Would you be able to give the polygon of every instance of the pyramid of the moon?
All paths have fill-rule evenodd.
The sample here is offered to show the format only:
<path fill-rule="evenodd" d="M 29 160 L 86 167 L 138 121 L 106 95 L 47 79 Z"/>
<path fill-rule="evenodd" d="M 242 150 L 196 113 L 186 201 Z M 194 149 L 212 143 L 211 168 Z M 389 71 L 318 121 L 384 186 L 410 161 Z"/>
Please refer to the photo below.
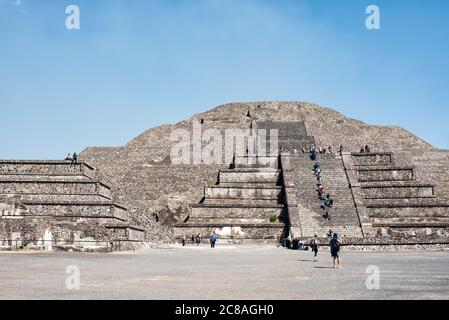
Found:
<path fill-rule="evenodd" d="M 449 213 L 449 150 L 439 150 L 401 127 L 371 125 L 346 117 L 331 109 L 312 104 L 299 102 L 255 102 L 226 104 L 173 125 L 165 125 L 148 130 L 122 147 L 112 148 L 90 147 L 81 154 L 82 158 L 93 165 L 117 187 L 115 197 L 130 208 L 130 218 L 134 224 L 154 230 L 153 238 L 160 232 L 157 225 L 163 225 L 177 237 L 200 233 L 206 237 L 214 229 L 231 242 L 258 241 L 271 241 L 282 233 L 306 238 L 315 234 L 324 235 L 331 229 L 339 232 L 355 243 L 370 242 L 386 243 L 443 242 L 448 233 Z M 230 159 L 223 154 L 221 163 L 207 163 L 195 161 L 198 150 L 194 140 L 199 134 L 221 133 L 224 151 L 227 130 L 239 130 L 249 136 L 262 129 L 267 132 L 267 149 L 270 149 L 269 131 L 276 130 L 278 152 L 261 158 L 248 148 L 248 143 Z M 317 160 L 321 166 L 321 177 L 326 193 L 330 194 L 334 202 L 330 211 L 331 219 L 323 219 L 323 207 L 317 193 L 317 179 L 312 167 Z M 188 163 L 179 163 L 173 159 L 173 149 L 181 145 L 174 132 L 188 132 L 188 140 L 182 140 L 190 151 Z M 308 151 L 312 145 L 333 150 L 319 155 L 316 161 L 312 161 Z M 360 153 L 360 147 L 369 145 L 371 153 Z M 343 152 L 338 152 L 343 145 Z"/>
<path fill-rule="evenodd" d="M 76 165 L 58 161 L 0 161 L 0 239 L 5 246 L 18 241 L 22 244 L 43 245 L 45 239 L 58 240 L 61 245 L 116 242 L 128 245 L 146 242 L 170 242 L 183 235 L 190 236 L 199 233 L 206 237 L 214 230 L 224 242 L 266 242 L 289 235 L 303 239 L 314 235 L 325 236 L 330 230 L 338 232 L 354 245 L 415 244 L 445 244 L 449 239 L 449 151 L 438 149 L 400 127 L 371 125 L 346 117 L 331 109 L 300 102 L 256 102 L 225 104 L 174 125 L 163 125 L 146 131 L 122 147 L 87 147 L 80 156 L 82 162 Z M 318 192 L 320 183 L 334 201 L 328 209 Z M 313 145 L 325 151 L 312 160 L 309 152 Z M 316 161 L 322 170 L 318 176 L 314 170 Z M 360 152 L 361 147 L 367 145 L 371 152 Z"/>

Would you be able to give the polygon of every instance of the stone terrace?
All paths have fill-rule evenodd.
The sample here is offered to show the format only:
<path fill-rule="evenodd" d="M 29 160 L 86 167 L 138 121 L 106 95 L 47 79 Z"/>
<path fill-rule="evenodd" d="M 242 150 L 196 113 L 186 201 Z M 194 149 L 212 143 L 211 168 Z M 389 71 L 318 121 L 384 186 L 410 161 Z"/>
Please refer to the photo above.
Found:
<path fill-rule="evenodd" d="M 449 202 L 435 191 L 435 185 L 427 182 L 422 182 L 415 172 L 415 166 L 404 164 L 397 164 L 393 153 L 368 153 L 364 154 L 356 153 L 345 157 L 347 165 L 356 174 L 354 185 L 361 193 L 360 205 L 366 206 L 366 213 L 375 232 L 384 236 L 399 236 L 413 238 L 418 237 L 429 239 L 436 237 L 445 237 L 449 235 Z"/>
<path fill-rule="evenodd" d="M 175 233 L 178 237 L 184 234 L 188 236 L 200 232 L 206 239 L 212 230 L 216 230 L 221 235 L 220 239 L 235 243 L 248 242 L 273 242 L 279 235 L 285 231 L 287 219 L 283 197 L 283 190 L 281 178 L 281 171 L 278 166 L 278 157 L 256 157 L 246 156 L 237 158 L 232 169 L 220 169 L 218 183 L 205 187 L 204 198 L 200 204 L 191 205 L 191 212 L 187 222 L 175 224 Z"/>
<path fill-rule="evenodd" d="M 129 244 L 138 243 L 143 240 L 144 230 L 138 227 L 130 225 L 126 222 L 128 218 L 127 209 L 119 204 L 115 203 L 111 195 L 111 188 L 96 177 L 96 169 L 83 162 L 74 164 L 66 161 L 0 161 L 0 243 L 2 247 L 7 248 L 13 245 L 32 247 L 49 247 L 49 243 L 58 248 L 73 248 L 81 250 L 86 247 L 103 247 L 105 242 L 114 241 L 123 241 Z"/>

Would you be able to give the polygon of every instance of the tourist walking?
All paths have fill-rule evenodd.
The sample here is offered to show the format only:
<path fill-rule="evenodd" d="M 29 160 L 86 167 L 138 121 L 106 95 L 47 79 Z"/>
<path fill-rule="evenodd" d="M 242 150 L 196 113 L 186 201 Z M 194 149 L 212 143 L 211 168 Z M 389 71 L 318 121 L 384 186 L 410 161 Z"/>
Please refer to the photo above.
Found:
<path fill-rule="evenodd" d="M 216 231 L 212 231 L 211 235 L 210 236 L 210 240 L 211 248 L 215 248 L 215 245 L 217 240 L 217 236 L 215 232 Z"/>
<path fill-rule="evenodd" d="M 202 241 L 202 238 L 199 232 L 196 236 L 196 243 L 198 247 L 200 245 Z"/>
<path fill-rule="evenodd" d="M 330 248 L 331 256 L 333 260 L 333 268 L 340 268 L 340 249 L 341 241 L 338 240 L 338 234 L 336 233 L 334 233 L 332 238 L 330 241 Z"/>
<path fill-rule="evenodd" d="M 181 238 L 182 247 L 183 246 L 187 245 L 186 244 L 186 236 L 184 233 Z"/>
<path fill-rule="evenodd" d="M 317 177 L 320 176 L 321 171 L 321 167 L 319 163 L 317 162 L 316 162 L 313 168 Z"/>
<path fill-rule="evenodd" d="M 317 262 L 318 249 L 319 241 L 318 235 L 315 234 L 313 239 L 311 240 L 310 245 L 312 251 L 314 255 L 314 262 Z"/>
<path fill-rule="evenodd" d="M 319 193 L 320 197 L 320 200 L 322 200 L 322 203 L 321 208 L 325 211 L 325 215 L 323 217 L 328 220 L 331 220 L 330 215 L 330 210 L 333 206 L 333 200 L 330 196 L 330 194 L 328 194 L 324 197 L 323 198 L 323 193 Z"/>

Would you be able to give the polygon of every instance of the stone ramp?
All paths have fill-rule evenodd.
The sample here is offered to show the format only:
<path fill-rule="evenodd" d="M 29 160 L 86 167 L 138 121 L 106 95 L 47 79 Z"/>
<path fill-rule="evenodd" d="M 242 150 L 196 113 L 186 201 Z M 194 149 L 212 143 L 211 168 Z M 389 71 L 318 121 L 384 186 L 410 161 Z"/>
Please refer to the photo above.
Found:
<path fill-rule="evenodd" d="M 322 237 L 331 229 L 338 232 L 344 236 L 355 238 L 363 236 L 358 215 L 341 158 L 337 156 L 329 154 L 319 154 L 317 160 L 321 165 L 321 175 L 323 179 L 325 191 L 329 193 L 334 200 L 334 207 L 330 210 L 331 220 L 323 219 L 324 211 L 321 207 L 322 203 L 319 199 L 317 189 L 317 179 L 313 170 L 314 161 L 311 161 L 309 156 L 305 154 L 286 154 L 281 156 L 281 159 L 287 193 L 289 215 L 292 227 L 293 233 L 305 237 L 312 237 L 315 233 Z"/>
<path fill-rule="evenodd" d="M 142 242 L 144 235 L 144 230 L 127 223 L 128 215 L 126 208 L 114 202 L 111 189 L 108 185 L 97 179 L 95 169 L 84 162 L 73 164 L 66 161 L 0 161 L 0 239 L 3 247 L 13 243 L 32 244 L 36 245 L 48 237 L 53 244 L 57 242 L 64 243 L 72 248 L 78 244 L 82 247 L 90 243 L 95 247 L 95 243 L 106 243 L 110 241 L 121 241 Z"/>

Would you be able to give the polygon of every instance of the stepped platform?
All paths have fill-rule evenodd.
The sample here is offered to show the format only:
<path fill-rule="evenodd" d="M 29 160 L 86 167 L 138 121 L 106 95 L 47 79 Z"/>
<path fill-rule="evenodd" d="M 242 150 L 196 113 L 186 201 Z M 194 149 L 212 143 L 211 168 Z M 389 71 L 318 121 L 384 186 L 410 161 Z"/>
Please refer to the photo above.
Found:
<path fill-rule="evenodd" d="M 422 184 L 412 181 L 405 181 L 401 182 L 397 181 L 384 181 L 380 182 L 368 182 L 370 183 L 362 182 L 361 187 L 365 197 L 365 199 L 380 199 L 403 198 L 431 198 L 435 197 L 434 186 L 430 184 Z"/>
<path fill-rule="evenodd" d="M 217 186 L 205 187 L 205 196 L 208 198 L 235 198 L 258 199 L 277 199 L 281 196 L 282 186 L 263 186 L 245 185 L 241 186 L 215 185 Z"/>
<path fill-rule="evenodd" d="M 201 233 L 204 239 L 208 239 L 211 232 L 215 231 L 219 236 L 221 241 L 233 243 L 264 242 L 273 242 L 286 230 L 286 208 L 283 202 L 283 186 L 281 182 L 281 171 L 278 165 L 278 157 L 263 157 L 241 156 L 236 158 L 230 169 L 223 169 L 219 171 L 217 184 L 205 187 L 203 201 L 198 204 L 191 204 L 190 209 L 190 214 L 184 222 L 175 224 L 175 236 L 180 237 L 184 234 L 188 235 Z"/>
<path fill-rule="evenodd" d="M 360 190 L 359 206 L 363 206 L 365 209 L 373 228 L 373 233 L 382 234 L 387 236 L 406 237 L 417 234 L 423 237 L 434 235 L 443 238 L 449 236 L 449 202 L 439 197 L 434 184 L 421 181 L 422 177 L 416 174 L 416 166 L 400 161 L 399 165 L 395 155 L 388 153 L 353 153 L 348 157 L 344 157 L 349 170 L 355 172 L 352 183 Z"/>
<path fill-rule="evenodd" d="M 357 177 L 360 182 L 370 182 L 393 181 L 411 181 L 415 179 L 414 172 L 415 166 L 393 166 L 395 165 L 387 166 L 376 166 L 361 166 L 357 167 Z"/>
<path fill-rule="evenodd" d="M 123 241 L 143 242 L 145 231 L 126 222 L 128 218 L 127 208 L 114 202 L 112 195 L 111 187 L 96 178 L 95 168 L 83 162 L 74 164 L 66 161 L 0 161 L 0 240 L 9 243 L 20 241 L 37 245 L 38 241 L 63 242 L 70 244 L 76 238 L 79 243 L 96 245 L 98 242 Z"/>
<path fill-rule="evenodd" d="M 353 160 L 354 166 L 359 166 L 363 167 L 370 166 L 387 166 L 394 165 L 394 157 L 393 153 L 389 152 L 378 152 L 374 153 L 351 153 Z"/>
<path fill-rule="evenodd" d="M 235 169 L 226 169 L 220 170 L 219 175 L 219 183 L 270 183 L 275 185 L 279 185 L 279 178 L 280 170 L 269 168 L 237 168 Z"/>
<path fill-rule="evenodd" d="M 23 174 L 36 175 L 42 174 L 47 175 L 63 174 L 70 175 L 77 175 L 81 174 L 88 177 L 92 177 L 95 172 L 95 168 L 84 162 L 72 163 L 68 161 L 50 160 L 0 160 L 0 174 L 10 174 L 19 175 Z"/>

